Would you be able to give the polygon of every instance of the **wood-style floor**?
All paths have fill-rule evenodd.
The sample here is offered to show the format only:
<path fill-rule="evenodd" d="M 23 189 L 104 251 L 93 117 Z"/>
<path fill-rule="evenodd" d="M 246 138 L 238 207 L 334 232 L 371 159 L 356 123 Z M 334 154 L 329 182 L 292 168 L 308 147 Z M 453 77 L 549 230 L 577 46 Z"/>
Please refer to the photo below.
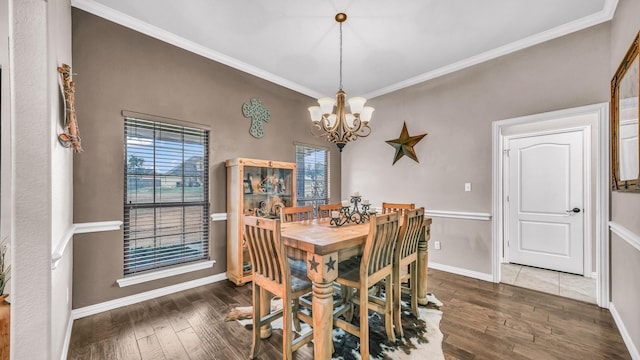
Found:
<path fill-rule="evenodd" d="M 495 284 L 429 269 L 429 288 L 444 304 L 441 309 L 444 313 L 440 327 L 444 335 L 443 349 L 446 359 L 631 359 L 609 311 L 591 304 L 504 284 Z M 247 359 L 250 346 L 250 332 L 234 321 L 225 322 L 224 318 L 230 307 L 251 305 L 251 286 L 236 287 L 232 283 L 224 281 L 79 319 L 74 322 L 68 355 L 68 359 Z M 281 359 L 281 331 L 275 331 L 271 338 L 263 342 L 260 359 Z M 294 359 L 313 359 L 313 349 L 311 343 L 294 353 Z"/>

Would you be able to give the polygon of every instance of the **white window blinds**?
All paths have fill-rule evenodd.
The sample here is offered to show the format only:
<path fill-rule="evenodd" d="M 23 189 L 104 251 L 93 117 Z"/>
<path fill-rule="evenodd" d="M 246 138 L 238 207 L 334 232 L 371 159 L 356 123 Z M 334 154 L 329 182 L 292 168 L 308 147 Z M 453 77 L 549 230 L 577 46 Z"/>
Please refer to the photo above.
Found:
<path fill-rule="evenodd" d="M 209 237 L 209 211 L 208 142 L 209 132 L 205 130 L 125 117 L 125 132 L 124 251 L 124 271 L 126 275 L 192 261 L 208 259 Z"/>
<path fill-rule="evenodd" d="M 317 148 L 305 145 L 296 145 L 296 152 L 297 174 L 296 180 L 297 194 L 297 206 L 313 205 L 314 209 L 320 204 L 324 204 L 328 203 L 329 197 L 329 151 L 324 148 Z"/>

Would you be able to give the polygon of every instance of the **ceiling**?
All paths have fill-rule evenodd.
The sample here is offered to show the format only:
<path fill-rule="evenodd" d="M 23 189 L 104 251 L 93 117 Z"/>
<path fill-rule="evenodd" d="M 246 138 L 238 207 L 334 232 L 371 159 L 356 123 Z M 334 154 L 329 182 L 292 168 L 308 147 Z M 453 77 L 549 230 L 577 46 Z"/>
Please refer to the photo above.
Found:
<path fill-rule="evenodd" d="M 349 96 L 359 95 L 371 98 L 421 82 L 612 19 L 618 0 L 395 0 L 268 0 L 191 0 L 187 1 L 163 0 L 71 0 L 73 6 L 193 52 L 313 97 L 333 96 L 339 87 L 339 26 L 333 16 L 344 11 L 349 17 L 343 25 L 343 87 Z"/>

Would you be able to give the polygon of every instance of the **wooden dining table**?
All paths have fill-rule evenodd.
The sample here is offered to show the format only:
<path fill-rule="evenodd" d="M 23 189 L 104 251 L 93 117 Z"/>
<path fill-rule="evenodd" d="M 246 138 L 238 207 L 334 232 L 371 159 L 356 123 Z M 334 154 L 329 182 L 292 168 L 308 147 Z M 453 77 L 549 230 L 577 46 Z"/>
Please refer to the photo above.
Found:
<path fill-rule="evenodd" d="M 312 308 L 314 339 L 314 359 L 320 360 L 331 359 L 332 354 L 333 304 L 333 281 L 338 277 L 338 263 L 362 252 L 363 247 L 368 236 L 370 224 L 348 224 L 338 227 L 330 224 L 328 219 L 315 219 L 281 224 L 281 240 L 289 252 L 289 256 L 304 260 L 307 266 L 307 274 L 313 285 L 312 290 Z M 418 250 L 418 304 L 427 305 L 427 281 L 428 241 L 430 237 L 431 218 L 425 218 L 424 225 L 424 237 L 420 240 Z"/>

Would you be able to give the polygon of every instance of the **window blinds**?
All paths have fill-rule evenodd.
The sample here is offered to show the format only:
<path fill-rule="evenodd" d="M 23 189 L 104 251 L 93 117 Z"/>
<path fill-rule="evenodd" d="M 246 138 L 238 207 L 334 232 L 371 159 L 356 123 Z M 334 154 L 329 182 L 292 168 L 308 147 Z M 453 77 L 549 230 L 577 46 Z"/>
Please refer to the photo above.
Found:
<path fill-rule="evenodd" d="M 208 228 L 209 218 L 208 137 L 210 133 L 206 130 L 126 117 L 125 122 L 124 237 L 124 271 L 126 275 L 163 267 L 197 260 L 208 259 Z"/>

